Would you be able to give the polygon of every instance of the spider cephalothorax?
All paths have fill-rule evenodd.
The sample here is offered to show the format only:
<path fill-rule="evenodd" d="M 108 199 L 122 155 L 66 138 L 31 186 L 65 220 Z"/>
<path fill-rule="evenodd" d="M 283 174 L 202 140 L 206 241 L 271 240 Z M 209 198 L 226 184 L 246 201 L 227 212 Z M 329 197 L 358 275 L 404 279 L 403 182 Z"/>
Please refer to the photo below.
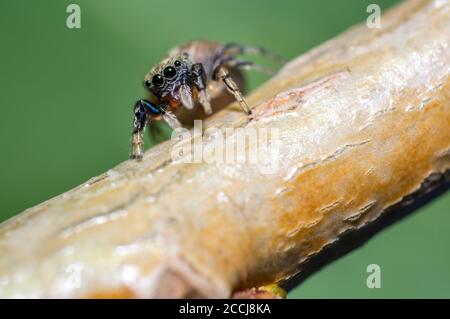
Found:
<path fill-rule="evenodd" d="M 230 77 L 230 71 L 235 70 L 253 68 L 266 73 L 272 71 L 248 61 L 237 60 L 236 56 L 243 53 L 256 53 L 270 56 L 278 60 L 278 58 L 268 54 L 264 49 L 231 44 L 221 45 L 214 42 L 200 41 L 202 42 L 192 42 L 174 49 L 170 52 L 168 57 L 156 66 L 145 76 L 144 85 L 149 91 L 151 98 L 137 101 L 134 108 L 134 116 L 131 158 L 141 159 L 143 155 L 143 132 L 147 123 L 151 121 L 164 119 L 173 129 L 182 126 L 174 114 L 177 109 L 183 106 L 188 109 L 193 109 L 196 104 L 200 104 L 206 114 L 212 113 L 210 100 L 225 91 L 230 92 L 239 103 L 243 110 L 250 116 L 251 110 L 244 99 L 238 84 Z"/>
<path fill-rule="evenodd" d="M 173 108 L 176 108 L 182 105 L 188 108 L 194 108 L 194 102 L 192 98 L 192 88 L 196 81 L 192 63 L 186 55 L 180 55 L 165 60 L 152 70 L 144 79 L 144 85 L 160 103 L 165 104 Z"/>

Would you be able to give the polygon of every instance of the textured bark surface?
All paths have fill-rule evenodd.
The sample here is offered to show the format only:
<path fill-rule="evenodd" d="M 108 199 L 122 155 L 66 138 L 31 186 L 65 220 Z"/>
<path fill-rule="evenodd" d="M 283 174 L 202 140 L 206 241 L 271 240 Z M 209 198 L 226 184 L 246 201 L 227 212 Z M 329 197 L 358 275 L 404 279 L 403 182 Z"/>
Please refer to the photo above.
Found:
<path fill-rule="evenodd" d="M 289 63 L 278 74 L 248 97 L 248 103 L 254 107 L 254 119 L 248 122 L 236 104 L 208 119 L 207 126 L 220 128 L 231 127 L 278 128 L 281 141 L 279 147 L 280 163 L 272 174 L 263 174 L 258 166 L 248 163 L 216 165 L 212 164 L 181 164 L 170 161 L 173 142 L 165 142 L 148 151 L 142 162 L 127 161 L 70 191 L 30 209 L 0 226 L 0 297 L 229 297 L 233 290 L 286 280 L 301 272 L 312 258 L 348 234 L 373 223 L 385 213 L 394 214 L 406 200 L 414 201 L 418 190 L 447 183 L 450 163 L 450 2 L 446 0 L 406 1 L 383 16 L 381 29 L 369 29 L 364 25 L 358 26 Z"/>

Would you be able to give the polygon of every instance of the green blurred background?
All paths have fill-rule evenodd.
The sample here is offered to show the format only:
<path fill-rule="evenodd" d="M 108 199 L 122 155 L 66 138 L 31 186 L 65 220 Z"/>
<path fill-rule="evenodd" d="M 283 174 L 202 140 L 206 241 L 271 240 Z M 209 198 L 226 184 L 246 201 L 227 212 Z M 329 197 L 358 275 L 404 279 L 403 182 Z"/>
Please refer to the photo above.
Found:
<path fill-rule="evenodd" d="M 137 98 L 143 97 L 142 79 L 147 70 L 160 60 L 171 47 L 191 39 L 212 39 L 264 46 L 288 58 L 292 58 L 332 37 L 367 17 L 366 8 L 374 0 L 290 0 L 157 1 L 139 0 L 117 1 L 105 0 L 74 0 L 81 8 L 81 29 L 67 29 L 66 24 L 66 6 L 72 2 L 60 0 L 25 1 L 21 0 L 0 0 L 1 59 L 0 94 L 1 115 L 0 198 L 0 221 L 67 190 L 127 159 L 129 148 L 132 106 Z M 450 194 L 446 194 L 416 213 L 379 234 L 364 246 L 333 263 L 311 277 L 288 296 L 294 298 L 327 297 L 381 298 L 386 297 L 450 297 Z M 366 285 L 366 266 L 373 263 L 380 265 L 382 273 L 382 285 L 380 289 L 368 289 Z M 250 89 L 265 81 L 264 76 L 249 74 Z M 393 5 L 396 0 L 377 0 L 383 11 Z"/>

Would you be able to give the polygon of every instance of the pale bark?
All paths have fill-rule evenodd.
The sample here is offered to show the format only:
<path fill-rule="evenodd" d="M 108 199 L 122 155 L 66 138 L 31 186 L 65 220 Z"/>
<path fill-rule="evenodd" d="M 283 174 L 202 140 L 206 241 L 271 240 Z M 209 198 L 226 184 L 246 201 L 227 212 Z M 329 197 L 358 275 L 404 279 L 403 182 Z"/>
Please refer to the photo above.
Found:
<path fill-rule="evenodd" d="M 270 174 L 261 173 L 261 166 L 247 163 L 232 164 L 182 164 L 171 161 L 172 141 L 165 142 L 147 151 L 142 162 L 127 161 L 70 191 L 30 209 L 0 226 L 0 297 L 229 297 L 233 290 L 287 280 L 299 273 L 304 275 L 310 272 L 316 256 L 333 257 L 329 248 L 375 223 L 387 214 L 400 216 L 403 206 L 421 201 L 420 195 L 438 187 L 448 187 L 450 159 L 450 2 L 446 0 L 406 1 L 383 16 L 380 29 L 370 29 L 363 25 L 354 28 L 287 64 L 275 77 L 248 96 L 248 103 L 254 107 L 254 118 L 249 122 L 235 104 L 209 119 L 206 126 L 222 128 L 230 127 L 277 128 L 280 136 L 278 167 Z M 347 239 L 344 250 L 355 244 Z M 301 30 L 293 30 L 293 34 L 301 38 Z"/>

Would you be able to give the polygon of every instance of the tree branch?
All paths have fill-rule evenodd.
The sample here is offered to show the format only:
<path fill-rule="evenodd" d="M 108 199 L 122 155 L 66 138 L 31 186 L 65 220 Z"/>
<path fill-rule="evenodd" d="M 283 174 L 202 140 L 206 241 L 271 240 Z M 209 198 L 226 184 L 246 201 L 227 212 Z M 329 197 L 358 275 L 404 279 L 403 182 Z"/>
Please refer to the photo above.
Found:
<path fill-rule="evenodd" d="M 209 119 L 205 126 L 221 129 L 232 127 L 277 129 L 280 137 L 278 164 L 273 172 L 263 173 L 260 166 L 246 162 L 237 164 L 177 163 L 170 159 L 175 142 L 168 141 L 148 150 L 142 162 L 127 161 L 70 191 L 29 209 L 0 226 L 0 297 L 229 297 L 233 291 L 274 282 L 297 282 L 337 255 L 331 248 L 341 245 L 339 252 L 343 253 L 386 225 L 386 217 L 404 216 L 404 207 L 413 209 L 429 196 L 448 188 L 450 160 L 450 5 L 448 0 L 406 1 L 383 16 L 381 29 L 368 29 L 365 25 L 356 27 L 287 64 L 278 74 L 248 97 L 248 103 L 254 107 L 252 120 L 248 121 L 235 104 Z M 275 161 L 269 150 L 261 159 L 266 163 Z M 219 147 L 216 140 L 203 141 L 203 146 Z"/>

